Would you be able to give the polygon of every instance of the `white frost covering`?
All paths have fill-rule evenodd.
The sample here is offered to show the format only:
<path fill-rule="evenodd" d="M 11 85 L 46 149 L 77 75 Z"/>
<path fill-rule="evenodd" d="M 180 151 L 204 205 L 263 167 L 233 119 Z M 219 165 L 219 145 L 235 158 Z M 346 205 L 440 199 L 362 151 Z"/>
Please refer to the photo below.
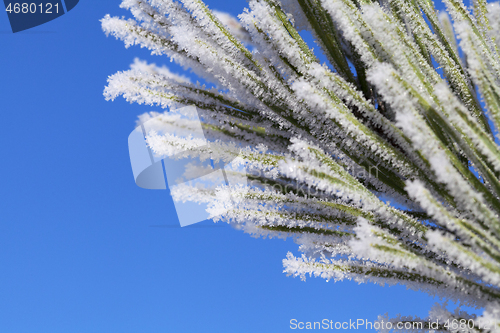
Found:
<path fill-rule="evenodd" d="M 165 56 L 213 84 L 209 88 L 161 66 L 135 60 L 130 69 L 110 76 L 103 95 L 110 100 L 122 95 L 127 101 L 165 109 L 141 115 L 137 123 L 151 123 L 146 139 L 155 154 L 176 159 L 194 159 L 202 162 L 188 164 L 173 192 L 174 200 L 207 204 L 207 213 L 216 221 L 224 221 L 255 236 L 293 238 L 303 255 L 288 254 L 283 263 L 286 274 L 305 278 L 306 274 L 336 281 L 345 279 L 388 285 L 399 284 L 485 310 L 474 322 L 491 321 L 500 317 L 500 149 L 494 137 L 500 130 L 500 5 L 476 0 L 472 13 L 461 0 L 444 0 L 447 10 L 438 14 L 430 1 L 383 0 L 379 2 L 340 0 L 302 1 L 294 0 L 272 1 L 250 0 L 248 8 L 237 17 L 210 9 L 201 0 L 124 0 L 121 6 L 132 13 L 133 19 L 106 16 L 101 20 L 104 32 L 123 41 L 126 47 L 137 45 L 149 49 L 152 54 Z M 441 306 L 432 308 L 428 318 L 378 318 L 386 321 L 409 320 L 420 321 L 473 318 L 461 311 L 450 312 Z M 327 63 L 322 63 L 299 34 L 300 29 L 310 31 L 326 55 Z M 200 119 L 187 119 L 174 112 L 176 108 L 195 105 Z M 211 171 L 208 161 L 225 164 L 226 175 Z M 186 181 L 199 175 L 205 175 L 202 181 Z M 491 327 L 490 332 L 499 332 L 499 325 Z M 320 36 L 322 29 L 332 30 Z"/>

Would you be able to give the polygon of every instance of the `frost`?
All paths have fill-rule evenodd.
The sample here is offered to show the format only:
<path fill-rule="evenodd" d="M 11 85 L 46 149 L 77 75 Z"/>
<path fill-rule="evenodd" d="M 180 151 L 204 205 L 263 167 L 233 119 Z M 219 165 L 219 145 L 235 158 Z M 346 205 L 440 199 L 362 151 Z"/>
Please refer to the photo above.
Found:
<path fill-rule="evenodd" d="M 301 1 L 250 0 L 248 7 L 237 17 L 208 8 L 201 0 L 124 0 L 121 6 L 132 13 L 133 18 L 103 17 L 102 31 L 123 41 L 126 47 L 137 45 L 149 49 L 153 54 L 165 56 L 210 83 L 208 88 L 164 67 L 136 59 L 129 70 L 110 75 L 104 94 L 109 101 L 121 96 L 130 102 L 150 105 L 166 110 L 140 115 L 139 123 L 155 118 L 146 141 L 157 155 L 225 163 L 230 184 L 206 172 L 204 164 L 187 166 L 185 179 L 207 173 L 206 186 L 185 182 L 174 188 L 174 200 L 204 203 L 214 221 L 224 221 L 254 236 L 293 238 L 303 255 L 297 257 L 289 253 L 283 263 L 286 274 L 299 277 L 316 276 L 335 281 L 347 279 L 384 285 L 399 284 L 485 311 L 480 315 L 447 311 L 446 304 L 432 308 L 428 318 L 378 318 L 387 321 L 414 320 L 427 325 L 434 320 L 474 319 L 477 331 L 499 332 L 500 296 L 500 149 L 497 143 L 500 126 L 500 4 L 474 0 L 471 10 L 460 0 L 443 0 L 447 10 L 438 13 L 430 1 L 386 0 L 378 2 L 341 0 Z M 328 60 L 323 64 L 298 32 L 308 30 Z M 186 119 L 171 111 L 190 104 L 196 107 L 201 120 Z M 203 139 L 193 135 L 202 126 Z"/>

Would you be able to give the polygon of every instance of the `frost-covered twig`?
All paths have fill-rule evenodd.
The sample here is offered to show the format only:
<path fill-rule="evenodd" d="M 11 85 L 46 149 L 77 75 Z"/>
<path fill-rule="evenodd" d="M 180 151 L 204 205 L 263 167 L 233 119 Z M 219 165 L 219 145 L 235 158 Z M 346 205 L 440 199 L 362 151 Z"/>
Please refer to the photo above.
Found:
<path fill-rule="evenodd" d="M 178 136 L 179 131 L 188 132 L 200 124 L 171 113 L 141 115 L 141 122 L 156 116 L 163 134 L 151 131 L 146 140 L 155 153 L 171 156 L 218 160 L 238 166 L 231 175 L 248 177 L 248 184 L 202 188 L 186 183 L 176 187 L 173 199 L 207 203 L 212 218 L 235 224 L 247 232 L 265 237 L 293 237 L 300 246 L 301 258 L 289 253 L 284 263 L 286 273 L 304 278 L 308 274 L 336 280 L 350 279 L 381 284 L 400 284 L 485 310 L 480 317 L 458 311 L 451 313 L 444 308 L 433 308 L 428 319 L 394 318 L 393 322 L 472 319 L 478 325 L 467 330 L 500 332 L 499 321 L 485 327 L 500 317 L 500 148 L 497 142 L 500 124 L 500 4 L 474 0 L 471 10 L 460 0 L 443 0 L 447 11 L 438 13 L 430 0 L 249 0 L 249 7 L 237 18 L 210 9 L 200 0 L 124 0 L 121 6 L 131 11 L 134 20 L 107 16 L 102 21 L 103 30 L 130 45 L 146 47 L 155 55 L 164 55 L 208 82 L 208 88 L 162 67 L 136 60 L 131 69 L 109 77 L 105 93 L 107 100 L 122 96 L 129 101 L 173 109 L 187 105 L 197 106 L 205 136 L 209 143 L 191 136 Z M 324 64 L 301 36 L 300 30 L 309 30 L 327 58 Z M 442 330 L 454 331 L 453 327 L 438 327 Z"/>

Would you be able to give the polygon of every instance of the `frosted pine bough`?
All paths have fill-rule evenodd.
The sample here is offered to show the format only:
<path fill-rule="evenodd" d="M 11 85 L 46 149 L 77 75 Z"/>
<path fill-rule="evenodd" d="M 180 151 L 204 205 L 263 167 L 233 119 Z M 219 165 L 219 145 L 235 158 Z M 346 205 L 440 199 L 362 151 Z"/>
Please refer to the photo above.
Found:
<path fill-rule="evenodd" d="M 287 273 L 305 278 L 306 274 L 337 280 L 350 279 L 381 284 L 401 284 L 474 307 L 486 309 L 480 320 L 500 319 L 500 149 L 497 143 L 500 124 L 500 4 L 474 0 L 470 9 L 459 0 L 443 0 L 447 12 L 437 12 L 432 2 L 425 0 L 282 0 L 252 0 L 238 19 L 211 10 L 200 0 L 123 0 L 121 7 L 131 10 L 134 20 L 107 16 L 101 21 L 104 32 L 124 41 L 126 46 L 139 45 L 166 57 L 214 85 L 210 89 L 161 67 L 136 60 L 130 70 L 110 76 L 104 95 L 111 100 L 121 95 L 128 101 L 174 109 L 186 105 L 196 105 L 202 117 L 204 130 L 212 144 L 200 148 L 193 139 L 150 133 L 147 141 L 155 152 L 171 156 L 188 149 L 188 156 L 228 161 L 239 155 L 251 181 L 247 187 L 226 186 L 204 191 L 186 186 L 174 199 L 210 202 L 209 212 L 216 218 L 237 225 L 252 234 L 268 237 L 294 237 L 304 255 L 296 257 L 289 253 L 283 263 Z M 304 30 L 310 31 L 327 60 L 323 64 L 298 32 Z M 470 315 L 438 308 L 431 311 L 430 318 L 463 319 Z M 165 126 L 189 128 L 190 123 L 166 112 L 161 116 Z M 500 332 L 500 326 L 488 326 L 493 331 Z M 144 114 L 141 121 L 156 115 Z"/>

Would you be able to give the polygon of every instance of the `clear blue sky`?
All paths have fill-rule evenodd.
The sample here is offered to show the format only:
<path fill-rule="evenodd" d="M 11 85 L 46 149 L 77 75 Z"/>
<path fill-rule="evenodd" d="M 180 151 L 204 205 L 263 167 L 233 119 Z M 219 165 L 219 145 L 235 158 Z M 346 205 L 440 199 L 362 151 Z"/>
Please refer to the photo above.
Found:
<path fill-rule="evenodd" d="M 121 99 L 107 103 L 102 95 L 107 76 L 126 69 L 136 56 L 158 63 L 169 63 L 167 59 L 151 56 L 143 49 L 133 47 L 126 50 L 122 43 L 102 34 L 99 21 L 105 14 L 129 16 L 128 12 L 119 8 L 119 0 L 82 0 L 71 12 L 51 22 L 24 32 L 12 34 L 5 13 L 0 13 L 0 102 L 3 128 L 0 132 L 2 186 L 0 190 L 0 333 L 143 332 L 290 332 L 289 321 L 293 318 L 303 321 L 318 321 L 326 318 L 338 321 L 361 318 L 373 320 L 382 313 L 425 316 L 431 305 L 438 300 L 418 292 L 407 291 L 401 286 L 386 288 L 349 282 L 335 283 L 312 277 L 305 282 L 282 274 L 282 261 L 288 250 L 297 253 L 297 245 L 291 241 L 255 239 L 226 225 L 204 222 L 193 227 L 179 228 L 173 204 L 166 191 L 144 190 L 134 184 L 128 153 L 127 138 L 134 126 L 137 115 L 157 108 L 128 104 Z M 209 1 L 210 7 L 238 14 L 246 4 L 243 0 Z"/>

